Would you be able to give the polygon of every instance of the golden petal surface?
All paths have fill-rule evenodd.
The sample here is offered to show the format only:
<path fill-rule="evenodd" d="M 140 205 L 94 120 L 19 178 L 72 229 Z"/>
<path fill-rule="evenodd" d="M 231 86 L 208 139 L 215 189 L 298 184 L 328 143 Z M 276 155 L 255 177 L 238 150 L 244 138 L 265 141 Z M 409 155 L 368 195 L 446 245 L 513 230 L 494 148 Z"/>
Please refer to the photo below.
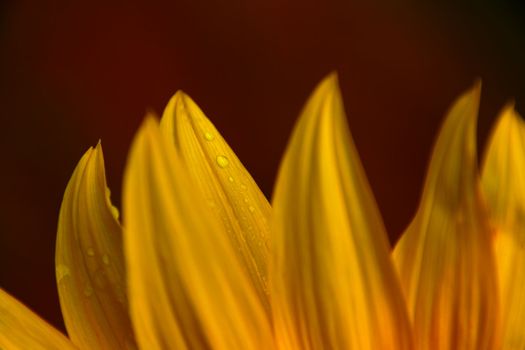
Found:
<path fill-rule="evenodd" d="M 413 220 L 395 247 L 394 258 L 405 293 L 414 332 L 416 349 L 497 349 L 499 340 L 499 322 L 497 284 L 492 246 L 493 233 L 489 225 L 486 209 L 481 198 L 480 183 L 477 165 L 475 133 L 480 91 L 479 82 L 455 102 L 448 114 L 434 147 L 419 208 Z"/>
<path fill-rule="evenodd" d="M 411 333 L 400 286 L 390 256 L 390 248 L 380 215 L 347 126 L 342 99 L 335 74 L 322 81 L 308 101 L 297 124 L 281 165 L 273 198 L 274 220 L 272 238 L 272 262 L 270 270 L 271 295 L 276 340 L 280 349 L 411 349 Z"/>
<path fill-rule="evenodd" d="M 172 141 L 179 156 L 179 160 L 188 171 L 197 188 L 201 190 L 212 213 L 211 217 L 217 222 L 225 237 L 234 248 L 268 313 L 269 307 L 267 285 L 267 263 L 269 252 L 269 235 L 270 205 L 250 175 L 215 127 L 190 97 L 180 90 L 172 98 L 166 108 L 161 121 L 161 129 Z"/>
<path fill-rule="evenodd" d="M 495 252 L 500 292 L 500 298 L 503 332 L 503 349 L 525 349 L 525 220 L 525 124 L 514 108 L 510 103 L 503 110 L 494 129 L 486 150 L 482 175 L 483 190 L 487 200 L 496 234 L 495 243 Z"/>
<path fill-rule="evenodd" d="M 173 147 L 171 140 L 162 134 L 156 119 L 147 116 L 133 143 L 125 173 L 124 196 L 124 213 L 126 232 L 125 247 L 132 318 L 140 348 L 149 349 L 273 349 L 271 323 L 255 290 L 233 247 L 224 236 L 220 225 L 215 219 L 200 190 L 196 189 L 183 162 Z"/>
<path fill-rule="evenodd" d="M 76 349 L 76 347 L 61 333 L 46 322 L 33 312 L 2 289 L 0 289 L 0 349 L 11 350 L 61 350 Z"/>
<path fill-rule="evenodd" d="M 84 349 L 132 349 L 136 348 L 128 311 L 122 240 L 122 229 L 117 218 L 117 211 L 110 202 L 109 193 L 106 183 L 102 148 L 100 143 L 93 149 L 89 149 L 80 160 L 67 186 L 60 211 L 56 248 L 56 278 L 62 311 L 69 336 L 78 347 Z"/>

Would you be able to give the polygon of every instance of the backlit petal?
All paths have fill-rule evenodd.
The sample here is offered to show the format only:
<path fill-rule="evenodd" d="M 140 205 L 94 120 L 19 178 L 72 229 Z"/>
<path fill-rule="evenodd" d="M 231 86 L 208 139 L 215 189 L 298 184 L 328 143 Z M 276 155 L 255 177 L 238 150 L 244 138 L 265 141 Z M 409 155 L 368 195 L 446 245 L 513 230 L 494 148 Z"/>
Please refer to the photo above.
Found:
<path fill-rule="evenodd" d="M 59 218 L 56 249 L 56 277 L 62 311 L 69 336 L 76 345 L 84 349 L 131 349 L 136 348 L 127 307 L 126 290 L 122 238 L 122 230 L 116 217 L 117 213 L 110 201 L 106 182 L 102 149 L 99 143 L 95 149 L 89 149 L 84 155 L 77 166 L 65 191 Z"/>
<path fill-rule="evenodd" d="M 11 350 L 60 350 L 75 349 L 72 343 L 62 334 L 21 303 L 0 288 L 0 349 Z"/>
<path fill-rule="evenodd" d="M 483 188 L 494 223 L 497 229 L 495 244 L 496 263 L 499 280 L 503 330 L 503 349 L 525 349 L 525 124 L 518 114 L 514 111 L 513 106 L 509 105 L 504 109 L 494 130 L 487 147 L 483 169 L 482 178 Z"/>
<path fill-rule="evenodd" d="M 213 125 L 190 97 L 179 91 L 170 101 L 161 120 L 161 129 L 173 142 L 181 160 L 199 189 L 203 192 L 206 202 L 212 209 L 213 217 L 218 223 L 224 234 L 230 241 L 239 257 L 268 312 L 269 308 L 266 283 L 267 279 L 267 270 L 270 205 L 249 174 L 231 149 Z"/>
<path fill-rule="evenodd" d="M 344 109 L 335 73 L 324 80 L 310 98 L 297 124 L 280 169 L 273 200 L 274 230 L 272 236 L 272 260 L 270 279 L 275 331 L 279 348 L 285 349 L 411 349 L 411 337 L 408 319 L 401 291 L 390 256 L 390 248 L 380 215 L 346 124 Z"/>
<path fill-rule="evenodd" d="M 234 249 L 224 237 L 220 224 L 211 216 L 211 211 L 200 191 L 191 182 L 184 163 L 152 117 L 147 117 L 132 145 L 125 174 L 124 193 L 124 213 L 126 232 L 125 247 L 132 318 L 139 345 L 145 349 L 273 349 L 270 323 L 249 277 L 241 266 Z"/>
<path fill-rule="evenodd" d="M 413 323 L 417 349 L 497 349 L 499 331 L 496 279 L 493 254 L 491 246 L 492 235 L 483 203 L 480 196 L 480 184 L 477 165 L 475 133 L 480 91 L 480 83 L 458 99 L 449 112 L 435 145 L 429 167 L 420 205 L 415 217 L 395 248 L 394 257 L 405 293 L 409 310 Z"/>

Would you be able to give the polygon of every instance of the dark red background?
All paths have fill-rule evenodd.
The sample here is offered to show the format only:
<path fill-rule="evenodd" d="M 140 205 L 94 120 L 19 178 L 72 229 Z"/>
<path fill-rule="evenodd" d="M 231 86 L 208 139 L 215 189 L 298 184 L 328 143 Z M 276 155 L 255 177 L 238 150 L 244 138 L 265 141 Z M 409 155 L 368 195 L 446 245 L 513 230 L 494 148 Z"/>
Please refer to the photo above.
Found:
<path fill-rule="evenodd" d="M 3 1 L 0 6 L 0 114 L 1 118 L 0 157 L 0 286 L 11 292 L 57 326 L 62 327 L 54 279 L 54 248 L 57 217 L 61 198 L 71 172 L 84 151 L 101 137 L 114 201 L 119 205 L 121 177 L 129 144 L 147 109 L 160 112 L 174 91 L 182 88 L 196 100 L 230 143 L 266 194 L 270 196 L 278 164 L 293 124 L 307 96 L 322 77 L 333 70 L 338 70 L 351 129 L 392 240 L 396 239 L 414 213 L 430 149 L 441 120 L 449 104 L 479 76 L 484 79 L 480 123 L 480 140 L 484 140 L 494 116 L 508 98 L 516 97 L 518 109 L 525 113 L 525 19 L 523 7 L 502 1 L 477 5 L 417 4 L 410 2 L 370 2 L 369 6 L 349 1 L 287 1 L 265 0 L 149 2 L 109 1 L 104 5 L 64 1 Z"/>

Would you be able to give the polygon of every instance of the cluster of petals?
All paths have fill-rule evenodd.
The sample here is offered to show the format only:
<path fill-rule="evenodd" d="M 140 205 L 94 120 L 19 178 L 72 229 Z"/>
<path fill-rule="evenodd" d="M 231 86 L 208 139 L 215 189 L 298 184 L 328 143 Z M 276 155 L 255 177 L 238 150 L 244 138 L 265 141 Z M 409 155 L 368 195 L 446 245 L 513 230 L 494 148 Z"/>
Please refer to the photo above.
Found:
<path fill-rule="evenodd" d="M 418 210 L 395 246 L 390 246 L 383 222 L 350 133 L 336 76 L 332 74 L 322 81 L 307 102 L 294 129 L 279 169 L 271 205 L 212 123 L 189 97 L 179 90 L 169 102 L 160 121 L 147 115 L 131 146 L 123 179 L 122 220 L 111 202 L 106 182 L 101 143 L 83 154 L 67 186 L 60 211 L 56 247 L 56 279 L 67 336 L 57 330 L 0 288 L 0 349 L 154 349 L 287 350 L 350 349 L 366 350 L 445 349 L 525 349 L 525 125 L 511 103 L 504 107 L 491 134 L 479 168 L 476 147 L 476 124 L 480 95 L 479 82 L 458 98 L 449 110 L 433 148 Z"/>

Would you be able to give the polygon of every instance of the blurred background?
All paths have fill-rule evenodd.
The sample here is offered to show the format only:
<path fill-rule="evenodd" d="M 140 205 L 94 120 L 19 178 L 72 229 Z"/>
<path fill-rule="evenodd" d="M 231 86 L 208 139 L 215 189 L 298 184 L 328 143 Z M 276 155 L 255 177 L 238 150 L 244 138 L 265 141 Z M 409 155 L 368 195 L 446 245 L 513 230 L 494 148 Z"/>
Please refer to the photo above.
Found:
<path fill-rule="evenodd" d="M 484 79 L 479 126 L 479 145 L 483 145 L 490 126 L 502 104 L 514 97 L 519 111 L 525 114 L 525 8 L 517 2 L 493 1 L 424 3 L 413 1 L 289 1 L 267 0 L 133 2 L 129 1 L 107 1 L 101 6 L 95 2 L 3 0 L 0 4 L 0 285 L 59 328 L 63 326 L 55 287 L 54 252 L 57 219 L 63 191 L 78 160 L 87 148 L 102 140 L 113 201 L 120 206 L 121 178 L 130 141 L 148 109 L 160 113 L 175 90 L 183 89 L 192 96 L 219 129 L 269 198 L 277 169 L 292 126 L 310 92 L 320 79 L 333 70 L 338 71 L 352 133 L 393 243 L 411 219 L 416 208 L 430 150 L 444 113 L 455 97 L 471 86 L 477 76 Z"/>

